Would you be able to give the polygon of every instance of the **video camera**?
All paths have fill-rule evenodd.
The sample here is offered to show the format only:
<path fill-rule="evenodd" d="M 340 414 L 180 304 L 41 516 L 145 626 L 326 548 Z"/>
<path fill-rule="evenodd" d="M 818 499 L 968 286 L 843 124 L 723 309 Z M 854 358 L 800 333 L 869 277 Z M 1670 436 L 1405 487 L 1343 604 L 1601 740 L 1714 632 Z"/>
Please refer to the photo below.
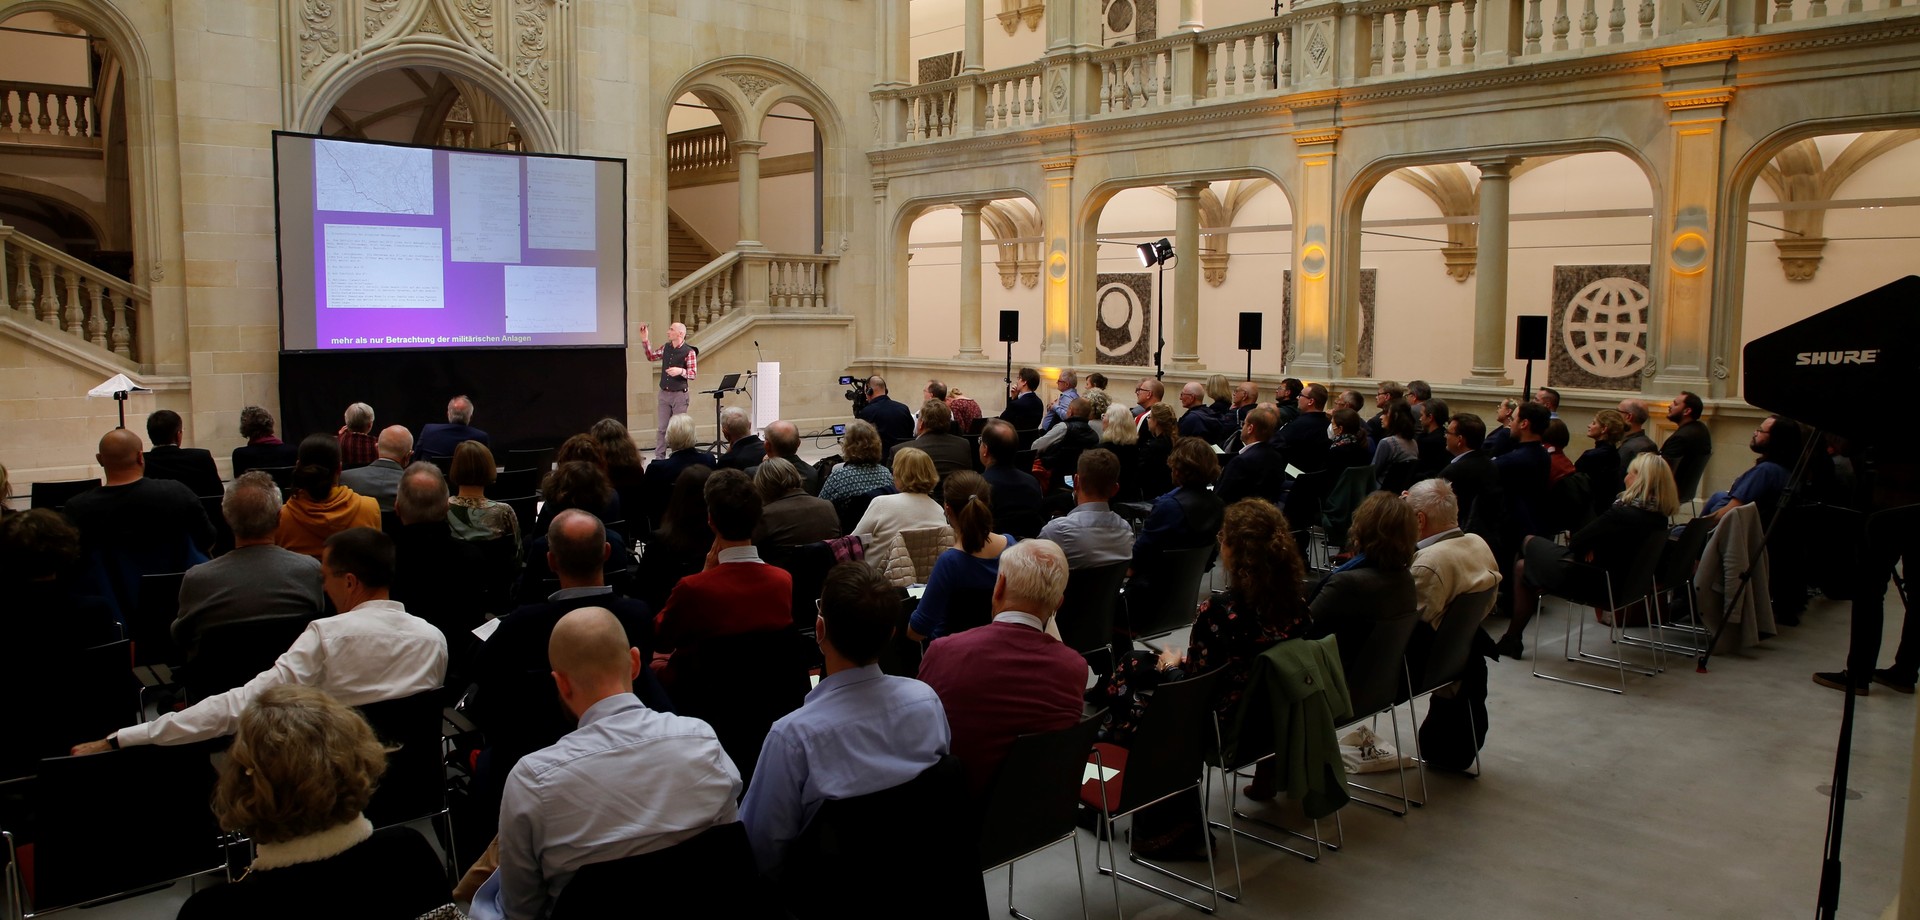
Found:
<path fill-rule="evenodd" d="M 856 415 L 868 405 L 871 395 L 867 382 L 867 378 L 842 375 L 839 379 L 840 385 L 851 387 L 844 394 L 845 398 L 852 403 L 852 410 Z"/>

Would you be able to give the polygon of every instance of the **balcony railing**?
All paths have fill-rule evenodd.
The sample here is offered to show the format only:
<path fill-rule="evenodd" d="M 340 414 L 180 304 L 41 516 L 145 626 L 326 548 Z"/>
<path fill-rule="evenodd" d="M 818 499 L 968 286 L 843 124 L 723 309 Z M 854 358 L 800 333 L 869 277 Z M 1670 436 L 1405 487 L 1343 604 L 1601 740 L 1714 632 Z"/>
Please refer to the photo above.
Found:
<path fill-rule="evenodd" d="M 734 159 L 731 146 L 722 126 L 716 125 L 705 128 L 677 132 L 669 136 L 667 150 L 667 168 L 670 173 L 684 172 L 706 169 L 731 167 Z"/>
<path fill-rule="evenodd" d="M 837 305 L 829 281 L 838 256 L 732 251 L 721 256 L 674 284 L 668 291 L 671 321 L 684 323 L 691 333 L 738 312 L 767 313 L 837 313 Z"/>
<path fill-rule="evenodd" d="M 150 293 L 4 225 L 0 225 L 0 311 L 22 321 L 37 321 L 46 327 L 133 361 L 140 357 L 135 353 L 134 324 L 151 309 Z"/>
<path fill-rule="evenodd" d="M 52 144 L 99 147 L 100 127 L 91 89 L 87 87 L 64 86 L 0 80 L 0 142 Z"/>

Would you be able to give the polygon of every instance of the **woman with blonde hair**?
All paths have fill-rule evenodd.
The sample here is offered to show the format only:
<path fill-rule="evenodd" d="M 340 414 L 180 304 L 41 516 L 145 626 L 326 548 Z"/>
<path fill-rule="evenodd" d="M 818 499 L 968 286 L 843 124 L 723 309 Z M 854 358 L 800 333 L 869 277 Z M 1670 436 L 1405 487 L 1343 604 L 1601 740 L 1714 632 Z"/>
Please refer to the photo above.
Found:
<path fill-rule="evenodd" d="M 1501 399 L 1496 406 L 1495 425 L 1486 435 L 1483 442 L 1483 450 L 1490 456 L 1498 456 L 1505 453 L 1518 443 L 1512 427 L 1520 404 L 1517 400 L 1511 398 Z"/>
<path fill-rule="evenodd" d="M 1522 658 L 1524 627 L 1537 610 L 1540 594 L 1570 587 L 1579 579 L 1592 579 L 1596 569 L 1619 575 L 1652 533 L 1665 529 L 1669 518 L 1678 508 L 1678 489 L 1668 464 L 1654 452 L 1637 455 L 1626 473 L 1623 491 L 1605 512 L 1572 535 L 1567 545 L 1560 545 L 1547 538 L 1532 536 L 1522 545 L 1522 559 L 1515 563 L 1512 619 L 1498 646 L 1501 655 Z"/>
<path fill-rule="evenodd" d="M 1134 419 L 1127 407 L 1111 403 L 1104 414 L 1104 426 L 1101 432 L 1099 447 L 1112 451 L 1120 463 L 1119 489 L 1112 500 L 1118 502 L 1138 502 L 1142 496 L 1139 463 L 1139 435 Z"/>
<path fill-rule="evenodd" d="M 1594 446 L 1581 454 L 1574 462 L 1575 471 L 1587 474 L 1590 483 L 1594 512 L 1602 514 L 1624 488 L 1624 472 L 1620 460 L 1619 444 L 1626 434 L 1626 417 L 1615 409 L 1602 409 L 1597 412 L 1586 430 L 1586 435 L 1594 441 Z"/>
<path fill-rule="evenodd" d="M 947 521 L 944 509 L 930 497 L 939 480 L 937 470 L 930 456 L 917 448 L 902 446 L 895 450 L 891 475 L 898 492 L 874 497 L 863 516 L 849 533 L 871 535 L 869 546 L 882 544 L 904 531 L 945 526 Z"/>
<path fill-rule="evenodd" d="M 248 835 L 257 846 L 254 861 L 239 881 L 195 893 L 177 914 L 183 920 L 215 920 L 285 916 L 366 918 L 370 920 L 450 920 L 461 916 L 450 897 L 443 865 L 421 833 L 403 824 L 376 831 L 363 813 L 386 767 L 386 752 L 362 715 L 315 688 L 283 684 L 264 690 L 240 716 L 236 735 L 220 771 L 212 809 L 222 828 Z"/>

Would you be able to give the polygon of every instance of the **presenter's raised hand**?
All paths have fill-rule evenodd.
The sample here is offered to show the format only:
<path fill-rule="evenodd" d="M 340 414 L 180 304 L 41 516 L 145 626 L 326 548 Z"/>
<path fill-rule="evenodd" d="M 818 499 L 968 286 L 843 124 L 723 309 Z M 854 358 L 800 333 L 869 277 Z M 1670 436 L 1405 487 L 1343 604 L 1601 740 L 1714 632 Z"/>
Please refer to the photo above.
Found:
<path fill-rule="evenodd" d="M 640 336 L 643 342 L 649 342 L 649 335 L 650 325 L 643 322 L 640 327 Z"/>

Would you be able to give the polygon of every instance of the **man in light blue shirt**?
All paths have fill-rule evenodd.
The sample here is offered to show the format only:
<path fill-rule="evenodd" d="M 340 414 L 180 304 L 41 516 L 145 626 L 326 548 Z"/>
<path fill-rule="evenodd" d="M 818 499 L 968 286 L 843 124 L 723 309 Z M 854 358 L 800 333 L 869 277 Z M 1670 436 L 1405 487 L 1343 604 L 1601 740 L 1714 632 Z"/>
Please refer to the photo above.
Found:
<path fill-rule="evenodd" d="M 498 870 L 474 897 L 472 917 L 535 920 L 548 914 L 565 885 L 581 867 L 668 848 L 737 818 L 735 803 L 741 787 L 740 776 L 707 722 L 649 710 L 631 691 L 642 662 L 618 619 L 605 608 L 585 607 L 566 614 L 553 629 L 548 651 L 560 700 L 579 720 L 579 727 L 549 747 L 521 759 L 509 776 L 501 807 Z"/>
<path fill-rule="evenodd" d="M 881 573 L 864 563 L 848 561 L 829 571 L 818 604 L 816 633 L 824 658 L 824 678 L 807 696 L 802 707 L 775 722 L 766 739 L 740 814 L 762 873 L 773 874 L 784 862 L 788 845 L 800 836 L 825 801 L 852 798 L 888 789 L 911 781 L 949 752 L 950 732 L 942 704 L 932 689 L 917 680 L 883 675 L 876 663 L 899 618 L 897 592 Z"/>
<path fill-rule="evenodd" d="M 1113 452 L 1101 447 L 1084 451 L 1079 456 L 1073 487 L 1076 504 L 1069 514 L 1051 520 L 1041 530 L 1040 537 L 1061 545 L 1071 569 L 1082 569 L 1132 560 L 1134 531 L 1126 519 L 1111 511 L 1109 503 L 1119 486 L 1120 462 Z"/>
<path fill-rule="evenodd" d="M 1064 422 L 1068 414 L 1068 409 L 1073 401 L 1078 398 L 1076 373 L 1070 369 L 1062 369 L 1056 380 L 1056 387 L 1059 392 L 1058 396 L 1041 419 L 1040 427 L 1042 431 L 1049 430 L 1053 424 Z"/>

